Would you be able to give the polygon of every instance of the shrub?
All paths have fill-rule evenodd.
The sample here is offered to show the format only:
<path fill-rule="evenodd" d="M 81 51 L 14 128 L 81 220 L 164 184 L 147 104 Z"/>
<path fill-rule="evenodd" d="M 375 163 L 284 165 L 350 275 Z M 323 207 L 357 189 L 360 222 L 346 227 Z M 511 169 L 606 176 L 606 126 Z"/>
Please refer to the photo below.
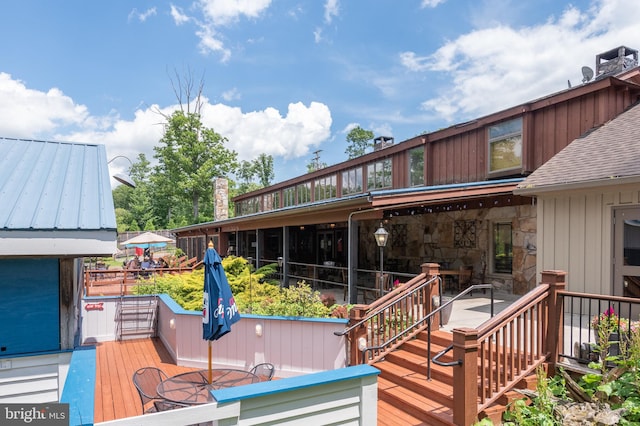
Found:
<path fill-rule="evenodd" d="M 348 318 L 348 307 L 336 305 L 334 296 L 322 296 L 303 281 L 289 288 L 280 288 L 277 276 L 277 264 L 269 264 L 255 270 L 247 260 L 241 257 L 227 256 L 222 261 L 225 273 L 240 313 L 252 313 L 260 315 L 280 316 L 328 317 Z M 140 280 L 138 286 L 134 290 L 134 294 L 153 294 L 166 293 L 186 310 L 202 310 L 204 267 L 196 270 L 179 274 L 168 274 Z"/>

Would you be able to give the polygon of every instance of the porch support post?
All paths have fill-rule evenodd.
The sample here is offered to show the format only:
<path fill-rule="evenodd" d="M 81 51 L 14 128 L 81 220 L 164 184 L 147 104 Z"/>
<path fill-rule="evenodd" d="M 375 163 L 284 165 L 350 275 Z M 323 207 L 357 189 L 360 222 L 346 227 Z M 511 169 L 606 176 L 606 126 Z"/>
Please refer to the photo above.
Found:
<path fill-rule="evenodd" d="M 478 414 L 478 332 L 476 329 L 464 328 L 458 328 L 453 330 L 453 361 L 460 360 L 462 365 L 453 366 L 453 421 L 455 425 L 464 426 L 472 425 L 476 422 Z"/>
<path fill-rule="evenodd" d="M 566 284 L 566 271 L 547 270 L 541 273 L 541 283 L 549 285 L 547 326 L 544 351 L 549 354 L 549 361 L 554 369 L 558 359 L 558 355 L 560 352 L 560 345 L 563 340 L 564 317 L 563 316 L 563 298 L 558 295 L 558 291 L 565 290 Z"/>
<path fill-rule="evenodd" d="M 289 250 L 290 226 L 282 226 L 282 236 L 283 240 L 282 249 L 282 257 L 283 259 L 281 272 L 282 274 L 282 287 L 289 288 L 289 261 L 290 263 L 289 254 Z"/>
<path fill-rule="evenodd" d="M 439 280 L 435 280 L 429 287 L 426 292 L 426 297 L 425 306 L 427 314 L 434 310 L 433 297 L 435 296 L 439 296 Z M 428 281 L 439 275 L 439 271 L 440 265 L 436 263 L 425 263 L 421 265 L 422 270 L 421 272 L 426 275 L 426 280 Z M 440 315 L 439 313 L 434 316 L 432 320 L 432 330 L 436 330 L 439 329 L 440 321 Z"/>
<path fill-rule="evenodd" d="M 349 342 L 348 349 L 348 366 L 358 365 L 362 363 L 362 354 L 358 348 L 358 338 L 366 338 L 366 324 L 364 324 L 350 331 L 347 337 Z M 356 305 L 349 311 L 349 320 L 348 327 L 361 321 L 366 313 L 366 308 L 362 305 Z"/>

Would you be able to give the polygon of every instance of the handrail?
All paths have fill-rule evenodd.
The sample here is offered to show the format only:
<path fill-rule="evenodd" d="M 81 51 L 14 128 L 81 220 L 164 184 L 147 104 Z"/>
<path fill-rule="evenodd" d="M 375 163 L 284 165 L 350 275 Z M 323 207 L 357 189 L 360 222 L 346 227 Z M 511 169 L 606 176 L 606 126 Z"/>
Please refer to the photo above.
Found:
<path fill-rule="evenodd" d="M 432 358 L 432 360 L 435 364 L 446 367 L 462 365 L 464 363 L 460 359 L 456 361 L 449 362 L 445 362 L 439 361 L 439 358 L 443 356 L 448 352 L 452 350 L 454 346 L 452 344 L 448 346 L 448 347 L 441 351 Z"/>
<path fill-rule="evenodd" d="M 478 338 L 479 340 L 502 326 L 502 324 L 510 321 L 546 297 L 549 286 L 548 284 L 540 284 L 525 295 L 521 300 L 526 299 L 524 298 L 530 299 L 527 304 L 516 303 L 503 310 L 497 315 L 483 323 L 478 329 Z"/>
<path fill-rule="evenodd" d="M 420 284 L 420 280 L 426 278 L 424 274 L 420 274 L 413 279 L 395 289 L 391 292 L 369 305 L 369 312 L 365 317 L 355 324 L 341 331 L 334 332 L 334 335 L 338 336 L 342 336 L 361 326 L 384 311 L 391 304 L 408 297 L 413 292 L 433 282 L 433 281 L 439 277 L 435 277 Z"/>
<path fill-rule="evenodd" d="M 368 355 L 370 363 L 375 362 L 384 356 L 385 351 L 392 350 L 408 339 L 413 337 L 424 330 L 428 329 L 427 353 L 431 353 L 431 331 L 432 319 L 456 300 L 475 290 L 486 289 L 491 289 L 491 312 L 493 316 L 494 310 L 493 285 L 489 284 L 472 285 L 465 290 L 429 313 L 416 319 L 413 323 L 409 324 L 380 344 L 361 348 L 362 354 L 362 363 L 366 363 Z M 409 282 L 377 301 L 369 312 L 362 320 L 342 331 L 333 333 L 339 337 L 363 325 L 392 308 L 396 304 L 402 300 L 411 298 L 426 286 L 431 285 L 437 278 L 441 290 L 442 278 L 438 275 L 425 282 Z M 427 378 L 431 379 L 431 357 L 427 356 Z M 370 356 L 378 351 L 383 351 L 375 356 Z M 438 291 L 441 302 L 442 292 Z"/>

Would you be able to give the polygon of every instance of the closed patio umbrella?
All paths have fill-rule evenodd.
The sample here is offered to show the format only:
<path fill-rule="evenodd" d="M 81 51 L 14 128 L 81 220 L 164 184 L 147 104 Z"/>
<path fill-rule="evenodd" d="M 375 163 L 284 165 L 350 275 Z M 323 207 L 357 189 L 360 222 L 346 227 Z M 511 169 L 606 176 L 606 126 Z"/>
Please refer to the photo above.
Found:
<path fill-rule="evenodd" d="M 220 338 L 231 331 L 231 325 L 240 320 L 240 316 L 222 265 L 222 259 L 213 247 L 213 243 L 209 243 L 209 247 L 205 253 L 204 262 L 205 271 L 204 276 L 203 311 L 203 339 L 207 340 L 209 347 L 208 349 L 209 383 L 212 379 L 212 355 L 211 342 Z"/>

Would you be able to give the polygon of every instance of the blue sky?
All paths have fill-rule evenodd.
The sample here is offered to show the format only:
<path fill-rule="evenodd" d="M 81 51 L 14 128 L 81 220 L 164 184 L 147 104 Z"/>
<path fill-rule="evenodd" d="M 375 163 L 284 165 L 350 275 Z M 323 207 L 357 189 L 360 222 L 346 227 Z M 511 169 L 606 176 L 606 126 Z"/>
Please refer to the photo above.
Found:
<path fill-rule="evenodd" d="M 23 0 L 3 4 L 0 38 L 0 137 L 105 143 L 109 157 L 125 155 L 132 159 L 142 152 L 153 162 L 153 147 L 162 136 L 162 116 L 178 106 L 172 86 L 177 74 L 204 81 L 203 123 L 229 139 L 228 146 L 237 151 L 241 160 L 251 160 L 261 153 L 274 155 L 276 183 L 302 174 L 318 149 L 321 161 L 331 165 L 346 160 L 346 133 L 357 125 L 401 142 L 425 131 L 431 131 L 516 105 L 582 83 L 581 66 L 595 67 L 595 55 L 622 45 L 640 50 L 639 0 L 564 1 L 560 0 L 513 1 L 503 0 L 286 0 L 104 1 L 68 0 L 62 2 Z M 117 173 L 129 165 L 121 159 L 111 164 Z"/>

